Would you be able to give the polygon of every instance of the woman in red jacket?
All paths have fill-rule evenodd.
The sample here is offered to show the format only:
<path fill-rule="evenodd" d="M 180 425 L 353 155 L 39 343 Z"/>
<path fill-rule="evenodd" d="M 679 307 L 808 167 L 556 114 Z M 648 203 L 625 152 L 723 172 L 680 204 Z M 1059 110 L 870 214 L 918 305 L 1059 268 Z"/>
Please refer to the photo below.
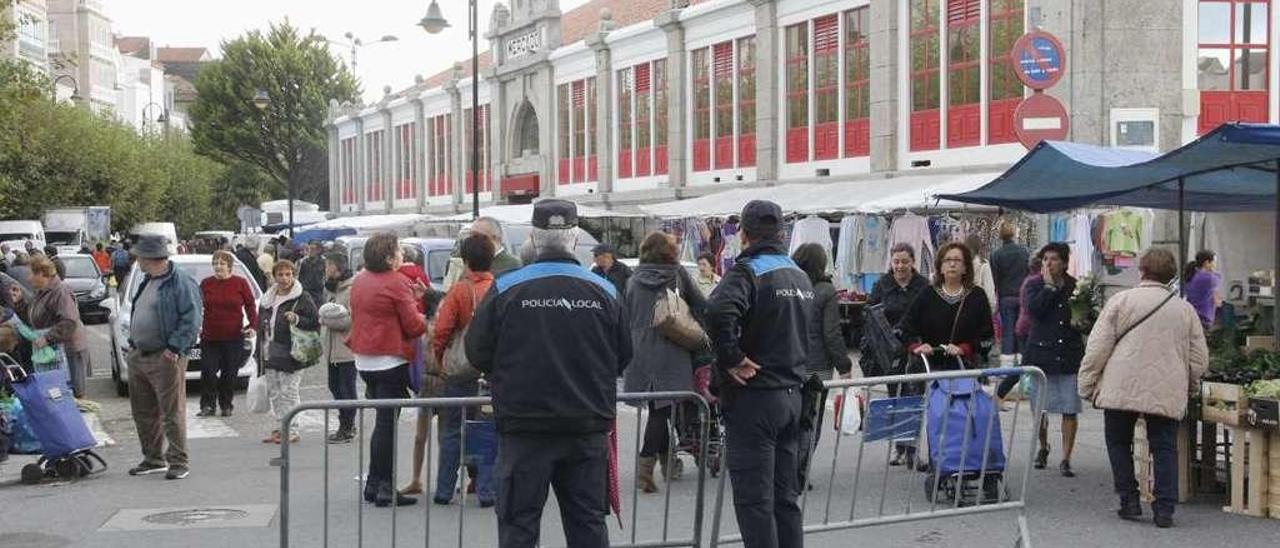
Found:
<path fill-rule="evenodd" d="M 397 272 L 404 258 L 395 234 L 377 234 L 370 238 L 363 249 L 365 270 L 355 278 L 351 291 L 352 324 L 347 344 L 353 353 L 356 366 L 366 384 L 368 399 L 396 399 L 409 397 L 409 362 L 412 358 L 412 341 L 426 333 L 427 326 L 424 315 L 418 311 L 416 304 L 427 291 L 421 282 L 411 285 Z M 392 487 L 393 447 L 398 410 L 379 408 L 371 441 L 368 477 L 364 490 L 364 498 L 380 507 L 415 504 L 417 499 L 395 493 Z"/>
<path fill-rule="evenodd" d="M 234 257 L 228 252 L 219 250 L 212 255 L 213 275 L 200 282 L 204 308 L 200 347 L 201 353 L 201 409 L 197 416 L 205 417 L 214 416 L 219 406 L 223 416 L 231 416 L 234 384 L 238 371 L 246 359 L 245 341 L 254 339 L 254 331 L 251 326 L 257 325 L 257 305 L 251 288 L 247 280 L 233 274 Z"/>

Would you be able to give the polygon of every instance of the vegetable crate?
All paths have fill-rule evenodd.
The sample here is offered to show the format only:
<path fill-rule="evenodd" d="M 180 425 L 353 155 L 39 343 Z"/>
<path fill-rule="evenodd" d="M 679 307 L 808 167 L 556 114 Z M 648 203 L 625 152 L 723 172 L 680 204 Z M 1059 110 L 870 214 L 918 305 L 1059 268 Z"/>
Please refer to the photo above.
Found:
<path fill-rule="evenodd" d="M 1248 398 L 1242 385 L 1214 382 L 1202 382 L 1201 387 L 1201 416 L 1203 420 L 1234 427 L 1247 424 L 1241 420 L 1249 413 Z"/>
<path fill-rule="evenodd" d="M 1178 502 L 1186 503 L 1195 495 L 1195 486 L 1192 481 L 1193 457 L 1195 442 L 1192 429 L 1195 421 L 1183 421 L 1178 428 L 1176 444 L 1178 479 Z M 1143 502 L 1149 503 L 1154 500 L 1154 461 L 1147 442 L 1145 420 L 1140 417 L 1135 426 L 1133 442 L 1135 475 L 1138 481 L 1140 497 Z"/>
<path fill-rule="evenodd" d="M 1280 480 L 1275 473 L 1280 461 L 1272 452 L 1280 453 L 1280 434 L 1252 428 L 1230 427 L 1229 431 L 1231 436 L 1230 455 L 1231 468 L 1230 505 L 1223 508 L 1224 512 L 1260 517 L 1280 517 L 1280 492 L 1273 487 L 1280 487 Z"/>

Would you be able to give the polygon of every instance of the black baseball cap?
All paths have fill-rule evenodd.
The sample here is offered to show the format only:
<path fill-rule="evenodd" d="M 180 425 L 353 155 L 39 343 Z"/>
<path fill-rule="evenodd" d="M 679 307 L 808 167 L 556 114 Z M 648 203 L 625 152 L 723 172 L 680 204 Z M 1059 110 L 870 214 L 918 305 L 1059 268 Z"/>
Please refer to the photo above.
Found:
<path fill-rule="evenodd" d="M 783 214 L 779 205 L 773 202 L 765 200 L 753 200 L 744 206 L 741 217 L 741 226 L 748 236 L 755 238 L 766 238 L 776 236 L 780 231 L 783 218 Z"/>
<path fill-rule="evenodd" d="M 592 249 L 593 256 L 599 256 L 603 254 L 611 254 L 616 256 L 617 254 L 616 248 L 612 245 L 607 243 L 601 243 L 596 246 Z"/>
<path fill-rule="evenodd" d="M 568 229 L 578 227 L 578 221 L 576 204 L 565 200 L 552 199 L 540 201 L 534 204 L 532 216 L 532 225 L 536 228 L 549 230 Z"/>

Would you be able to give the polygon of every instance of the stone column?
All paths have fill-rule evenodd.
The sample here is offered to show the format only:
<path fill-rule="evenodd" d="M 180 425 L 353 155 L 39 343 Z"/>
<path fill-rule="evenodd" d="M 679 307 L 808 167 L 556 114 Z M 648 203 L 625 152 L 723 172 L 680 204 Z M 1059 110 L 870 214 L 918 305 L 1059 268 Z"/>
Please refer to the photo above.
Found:
<path fill-rule="evenodd" d="M 613 72 L 610 47 L 604 42 L 609 32 L 598 32 L 585 38 L 586 45 L 595 52 L 597 112 L 592 113 L 592 129 L 596 136 L 597 150 L 593 151 L 597 156 L 598 193 L 611 193 L 614 188 L 613 161 L 615 157 L 612 142 L 613 127 L 612 122 L 613 103 L 612 94 Z"/>
<path fill-rule="evenodd" d="M 466 164 L 463 149 L 465 138 L 465 131 L 461 95 L 457 85 L 460 69 L 460 65 L 455 65 L 455 79 L 445 84 L 444 88 L 450 98 L 450 111 L 448 115 L 449 122 L 452 126 L 452 130 L 448 135 L 448 141 L 447 146 L 452 148 L 449 160 L 451 169 L 453 186 L 451 192 L 455 206 L 461 204 L 466 186 Z"/>
<path fill-rule="evenodd" d="M 341 142 L 338 125 L 330 125 L 328 135 L 329 143 L 329 170 L 330 190 L 329 195 L 330 199 L 329 210 L 335 212 L 340 211 L 342 200 L 342 189 L 343 179 L 341 151 Z"/>
<path fill-rule="evenodd" d="M 505 175 L 505 159 L 508 155 L 510 114 L 506 98 L 506 86 L 502 84 L 491 69 L 484 80 L 490 91 L 490 98 L 487 123 L 490 129 L 489 145 L 486 149 L 489 155 L 486 168 L 490 178 L 493 182 L 491 203 L 496 204 L 500 202 L 502 179 Z"/>
<path fill-rule="evenodd" d="M 426 127 L 425 104 L 420 97 L 414 97 L 412 101 L 414 112 L 414 126 L 413 137 L 414 143 L 412 152 L 414 173 L 413 182 L 416 198 L 416 210 L 420 213 L 426 209 L 426 201 L 428 192 L 425 183 L 428 177 L 427 168 L 427 137 L 432 134 Z M 414 94 L 419 90 L 414 87 Z"/>
<path fill-rule="evenodd" d="M 757 60 L 756 65 L 756 154 L 757 180 L 773 182 L 778 180 L 779 154 L 780 150 L 778 96 L 780 85 L 778 63 L 781 47 L 778 33 L 776 0 L 749 0 L 755 11 Z"/>
<path fill-rule="evenodd" d="M 870 61 L 871 65 L 870 86 L 870 123 L 871 127 L 870 158 L 872 171 L 892 171 L 898 169 L 898 137 L 900 117 L 899 111 L 900 103 L 906 92 L 898 87 L 898 74 L 899 64 L 907 61 L 899 58 L 899 46 L 903 38 L 900 34 L 899 21 L 901 10 L 906 9 L 902 2 L 872 2 L 870 6 Z"/>
<path fill-rule="evenodd" d="M 367 144 L 364 127 L 364 120 L 357 108 L 354 120 L 356 128 L 355 179 L 357 203 L 356 214 L 363 214 L 366 206 L 366 198 L 368 186 L 367 175 Z"/>
<path fill-rule="evenodd" d="M 673 9 L 657 16 L 654 20 L 655 25 L 664 30 L 667 38 L 668 52 L 667 66 L 668 88 L 668 164 L 669 180 L 671 188 L 682 188 L 687 185 L 689 164 L 688 117 L 688 72 L 687 68 L 684 29 L 679 20 L 680 9 Z"/>
<path fill-rule="evenodd" d="M 384 100 L 380 108 L 379 113 L 383 120 L 381 156 L 379 168 L 384 197 L 383 209 L 388 212 L 393 209 L 395 196 L 394 165 L 394 134 L 391 113 Z"/>

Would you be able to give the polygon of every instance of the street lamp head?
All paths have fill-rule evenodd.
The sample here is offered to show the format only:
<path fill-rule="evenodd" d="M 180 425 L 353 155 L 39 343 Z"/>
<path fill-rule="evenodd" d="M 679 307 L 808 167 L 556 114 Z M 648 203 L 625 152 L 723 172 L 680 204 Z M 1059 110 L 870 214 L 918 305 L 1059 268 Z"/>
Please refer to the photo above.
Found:
<path fill-rule="evenodd" d="M 166 110 L 163 110 L 159 116 L 156 121 L 161 124 L 167 124 L 169 120 L 169 117 Z"/>
<path fill-rule="evenodd" d="M 385 35 L 378 41 L 383 42 L 394 42 L 398 41 L 398 37 L 397 37 L 393 35 Z"/>
<path fill-rule="evenodd" d="M 423 28 L 428 34 L 437 34 L 450 26 L 443 16 L 436 0 L 432 0 L 427 12 L 423 19 L 419 22 L 419 26 Z"/>
<path fill-rule="evenodd" d="M 260 110 L 265 110 L 270 104 L 270 98 L 267 92 L 264 90 L 259 89 L 256 92 L 252 100 L 254 106 Z"/>

